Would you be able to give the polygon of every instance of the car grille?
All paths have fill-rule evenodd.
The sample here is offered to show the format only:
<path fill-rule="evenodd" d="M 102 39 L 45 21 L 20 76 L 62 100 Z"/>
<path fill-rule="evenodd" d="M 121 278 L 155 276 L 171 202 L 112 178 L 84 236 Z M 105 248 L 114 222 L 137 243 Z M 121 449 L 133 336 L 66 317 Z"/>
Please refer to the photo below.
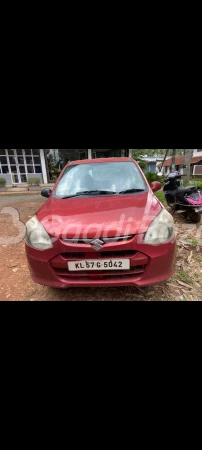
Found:
<path fill-rule="evenodd" d="M 133 238 L 135 236 L 131 235 L 126 235 L 122 236 L 118 236 L 106 238 L 105 237 L 101 238 L 100 238 L 105 244 L 113 242 L 121 242 L 119 241 L 125 242 Z M 63 237 L 62 242 L 73 244 L 72 243 L 89 245 L 92 243 L 93 239 L 91 238 L 69 238 L 64 238 Z"/>
<path fill-rule="evenodd" d="M 61 256 L 66 259 L 76 259 L 85 257 L 85 253 L 81 252 L 76 253 L 74 252 L 71 253 L 71 252 L 67 253 L 62 253 Z"/>
<path fill-rule="evenodd" d="M 54 268 L 54 270 L 59 277 L 64 277 L 69 279 L 67 280 L 73 280 L 75 281 L 76 279 L 81 280 L 98 280 L 102 279 L 106 280 L 107 279 L 128 278 L 136 276 L 140 276 L 144 271 L 145 270 L 145 266 L 134 266 L 136 267 L 132 267 L 128 270 L 124 270 L 116 271 L 110 270 L 100 271 L 83 272 L 82 275 L 77 272 L 72 272 L 70 273 L 67 269 L 63 268 Z"/>
<path fill-rule="evenodd" d="M 62 253 L 61 256 L 66 259 L 76 259 L 81 258 L 90 259 L 94 259 L 96 256 L 96 259 L 105 258 L 114 258 L 131 257 L 135 255 L 137 253 L 134 251 L 110 251 L 106 252 L 75 252 L 70 252 Z"/>
<path fill-rule="evenodd" d="M 85 252 L 81 251 L 75 252 L 65 252 L 58 255 L 53 258 L 50 262 L 53 270 L 57 276 L 68 282 L 72 281 L 76 282 L 76 280 L 87 280 L 91 281 L 102 280 L 116 280 L 129 278 L 140 277 L 144 272 L 148 263 L 149 259 L 147 256 L 135 250 L 119 250 L 113 251 L 102 251 L 98 252 L 94 251 Z M 68 269 L 68 262 L 72 261 L 100 259 L 118 259 L 122 259 L 126 258 L 130 259 L 130 269 L 123 269 L 113 270 L 109 268 L 109 270 L 100 270 L 70 271 Z"/>

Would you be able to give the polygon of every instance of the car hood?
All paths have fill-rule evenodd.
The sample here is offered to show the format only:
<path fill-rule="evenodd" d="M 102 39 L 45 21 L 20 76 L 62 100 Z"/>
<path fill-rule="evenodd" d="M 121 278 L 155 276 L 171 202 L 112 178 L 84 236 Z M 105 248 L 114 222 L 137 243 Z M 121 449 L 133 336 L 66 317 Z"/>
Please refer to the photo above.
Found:
<path fill-rule="evenodd" d="M 51 196 L 36 214 L 49 234 L 58 238 L 81 238 L 108 237 L 132 235 L 141 233 L 145 233 L 149 226 L 156 216 L 160 213 L 162 206 L 153 193 L 149 191 L 150 192 L 140 193 L 133 195 L 103 196 L 104 197 L 83 197 L 67 199 L 58 199 Z"/>

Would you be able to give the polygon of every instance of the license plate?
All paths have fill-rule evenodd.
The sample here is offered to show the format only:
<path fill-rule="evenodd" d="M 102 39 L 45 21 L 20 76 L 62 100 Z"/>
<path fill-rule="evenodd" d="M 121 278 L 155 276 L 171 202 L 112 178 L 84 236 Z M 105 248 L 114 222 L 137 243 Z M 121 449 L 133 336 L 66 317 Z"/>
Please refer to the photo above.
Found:
<path fill-rule="evenodd" d="M 202 212 L 202 207 L 198 207 L 200 208 L 196 208 L 195 211 L 196 212 Z"/>
<path fill-rule="evenodd" d="M 111 260 L 94 260 L 72 261 L 67 263 L 69 271 L 82 271 L 109 270 L 129 270 L 130 268 L 130 259 L 115 259 Z"/>

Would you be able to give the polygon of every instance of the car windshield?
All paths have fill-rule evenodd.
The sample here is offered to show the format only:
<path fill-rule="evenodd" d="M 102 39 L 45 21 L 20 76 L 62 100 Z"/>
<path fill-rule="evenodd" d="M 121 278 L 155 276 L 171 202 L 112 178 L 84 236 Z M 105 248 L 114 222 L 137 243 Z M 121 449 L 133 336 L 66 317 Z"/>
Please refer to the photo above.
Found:
<path fill-rule="evenodd" d="M 127 193 L 129 190 L 132 193 L 145 191 L 147 190 L 147 186 L 137 166 L 132 162 L 108 162 L 104 163 L 97 163 L 73 164 L 68 166 L 59 182 L 55 191 L 54 196 L 58 198 L 65 198 L 86 195 L 116 195 L 120 193 Z"/>

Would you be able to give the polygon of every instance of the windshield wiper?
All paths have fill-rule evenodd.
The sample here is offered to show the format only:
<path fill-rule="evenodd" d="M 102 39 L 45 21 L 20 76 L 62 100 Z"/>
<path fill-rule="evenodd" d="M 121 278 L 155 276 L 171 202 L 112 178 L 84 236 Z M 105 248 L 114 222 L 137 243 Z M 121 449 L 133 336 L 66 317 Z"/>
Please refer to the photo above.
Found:
<path fill-rule="evenodd" d="M 108 190 L 93 190 L 89 191 L 78 192 L 74 195 L 70 196 L 62 197 L 62 199 L 66 199 L 70 198 L 77 197 L 84 195 L 112 195 L 110 194 L 114 195 L 117 194 L 116 192 Z"/>
<path fill-rule="evenodd" d="M 76 194 L 86 195 L 89 194 L 101 194 L 105 195 L 110 194 L 108 195 L 113 194 L 113 195 L 118 193 L 115 192 L 110 190 L 92 190 L 88 191 L 84 191 Z"/>
<path fill-rule="evenodd" d="M 119 192 L 119 194 L 136 193 L 134 192 L 143 192 L 146 190 L 142 189 L 129 189 L 124 191 Z"/>

